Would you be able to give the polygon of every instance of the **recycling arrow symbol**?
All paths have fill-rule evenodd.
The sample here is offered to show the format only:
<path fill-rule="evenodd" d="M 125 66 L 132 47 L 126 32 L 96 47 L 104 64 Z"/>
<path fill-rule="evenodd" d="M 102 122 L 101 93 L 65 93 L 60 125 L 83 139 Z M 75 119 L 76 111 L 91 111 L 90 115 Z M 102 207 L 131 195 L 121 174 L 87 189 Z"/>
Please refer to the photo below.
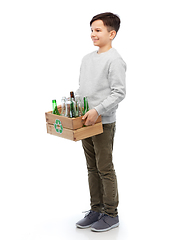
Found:
<path fill-rule="evenodd" d="M 56 119 L 54 126 L 55 129 L 57 133 L 58 133 L 62 134 L 63 130 L 63 127 L 60 120 L 58 119 Z M 58 126 L 59 126 L 59 127 L 58 128 Z"/>

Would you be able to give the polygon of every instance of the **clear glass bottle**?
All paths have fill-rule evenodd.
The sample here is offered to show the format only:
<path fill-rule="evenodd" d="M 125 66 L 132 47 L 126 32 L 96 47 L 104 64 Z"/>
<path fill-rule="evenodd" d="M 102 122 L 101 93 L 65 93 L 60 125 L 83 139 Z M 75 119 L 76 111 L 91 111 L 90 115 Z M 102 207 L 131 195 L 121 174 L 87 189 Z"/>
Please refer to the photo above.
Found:
<path fill-rule="evenodd" d="M 76 117 L 78 117 L 83 115 L 82 104 L 80 96 L 77 95 L 75 98 L 76 106 Z"/>
<path fill-rule="evenodd" d="M 66 106 L 66 97 L 62 97 L 61 102 L 61 115 L 64 116 L 65 116 Z"/>
<path fill-rule="evenodd" d="M 70 98 L 67 98 L 66 101 L 65 108 L 66 106 L 65 111 L 65 117 L 70 117 L 70 105 L 71 103 Z"/>

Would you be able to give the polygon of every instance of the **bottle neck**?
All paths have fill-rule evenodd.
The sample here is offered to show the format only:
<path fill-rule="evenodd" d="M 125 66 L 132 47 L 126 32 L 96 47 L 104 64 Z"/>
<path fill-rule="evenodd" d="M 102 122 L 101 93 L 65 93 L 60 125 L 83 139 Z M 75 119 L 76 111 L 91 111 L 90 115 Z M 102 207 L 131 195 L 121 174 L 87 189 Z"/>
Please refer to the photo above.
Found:
<path fill-rule="evenodd" d="M 57 103 L 55 102 L 53 102 L 53 110 L 57 107 Z"/>
<path fill-rule="evenodd" d="M 70 94 L 71 100 L 73 98 L 75 101 L 74 92 L 70 92 Z"/>

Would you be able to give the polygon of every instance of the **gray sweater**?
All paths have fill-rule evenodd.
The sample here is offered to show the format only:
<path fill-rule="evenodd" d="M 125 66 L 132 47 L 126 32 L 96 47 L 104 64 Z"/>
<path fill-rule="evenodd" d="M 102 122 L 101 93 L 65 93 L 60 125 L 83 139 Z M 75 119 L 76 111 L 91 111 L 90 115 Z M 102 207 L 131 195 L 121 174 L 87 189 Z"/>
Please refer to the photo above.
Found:
<path fill-rule="evenodd" d="M 95 51 L 85 56 L 82 61 L 80 72 L 79 85 L 79 89 L 77 90 L 75 95 L 79 95 L 82 99 L 84 96 L 88 96 L 89 107 L 90 109 L 95 108 L 98 114 L 102 116 L 102 124 L 112 123 L 116 121 L 116 109 L 118 108 L 118 104 L 124 99 L 126 92 L 125 83 L 125 79 L 126 65 L 125 63 L 117 51 L 112 47 L 109 51 L 99 54 Z"/>

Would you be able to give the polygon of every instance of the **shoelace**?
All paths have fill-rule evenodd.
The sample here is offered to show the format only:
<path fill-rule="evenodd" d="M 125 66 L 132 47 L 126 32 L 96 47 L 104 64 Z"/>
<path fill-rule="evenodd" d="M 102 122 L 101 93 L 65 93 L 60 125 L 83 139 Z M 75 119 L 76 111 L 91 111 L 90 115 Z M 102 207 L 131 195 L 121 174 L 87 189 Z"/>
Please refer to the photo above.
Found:
<path fill-rule="evenodd" d="M 108 216 L 104 213 L 100 213 L 100 215 L 98 219 L 99 220 L 102 218 Z"/>
<path fill-rule="evenodd" d="M 85 213 L 85 214 L 84 218 L 88 216 L 92 213 L 92 210 L 87 210 L 89 211 L 84 211 L 81 213 Z"/>
<path fill-rule="evenodd" d="M 84 218 L 91 215 L 93 212 L 92 210 L 87 210 L 89 211 L 84 211 L 81 213 L 85 213 L 85 214 Z M 100 213 L 100 217 L 99 215 L 98 220 L 103 219 L 104 221 L 105 217 L 109 216 L 108 215 L 104 213 Z"/>

